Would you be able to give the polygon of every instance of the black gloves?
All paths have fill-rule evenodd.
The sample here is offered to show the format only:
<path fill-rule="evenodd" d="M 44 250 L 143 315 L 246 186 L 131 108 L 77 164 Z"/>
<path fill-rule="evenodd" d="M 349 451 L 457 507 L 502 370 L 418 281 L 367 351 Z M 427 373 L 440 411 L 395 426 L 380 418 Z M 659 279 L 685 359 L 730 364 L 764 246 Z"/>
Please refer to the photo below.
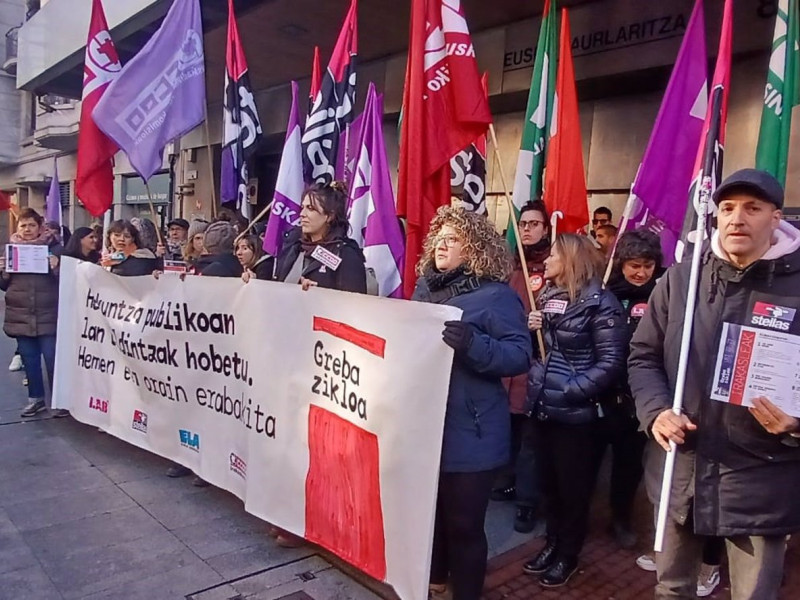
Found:
<path fill-rule="evenodd" d="M 474 333 L 473 327 L 462 321 L 447 321 L 442 334 L 443 340 L 446 344 L 458 352 L 466 352 L 471 344 Z"/>

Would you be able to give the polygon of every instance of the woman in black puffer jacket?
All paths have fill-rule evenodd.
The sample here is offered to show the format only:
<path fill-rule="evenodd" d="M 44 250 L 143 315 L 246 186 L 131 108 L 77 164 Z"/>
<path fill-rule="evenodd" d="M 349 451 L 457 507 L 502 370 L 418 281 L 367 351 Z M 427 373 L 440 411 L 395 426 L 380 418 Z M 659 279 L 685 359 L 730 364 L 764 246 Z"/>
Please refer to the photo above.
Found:
<path fill-rule="evenodd" d="M 557 239 L 545 264 L 544 276 L 548 283 L 540 298 L 541 312 L 530 313 L 531 327 L 543 327 L 548 353 L 542 368 L 533 369 L 529 391 L 534 417 L 537 421 L 537 462 L 544 496 L 547 526 L 547 542 L 543 550 L 523 567 L 527 573 L 540 574 L 539 583 L 546 587 L 557 587 L 565 584 L 577 568 L 577 560 L 586 534 L 591 496 L 596 476 L 597 421 L 603 415 L 598 402 L 603 393 L 613 387 L 624 373 L 628 335 L 621 305 L 611 292 L 604 290 L 600 278 L 604 268 L 603 258 L 586 237 L 563 233 Z"/>

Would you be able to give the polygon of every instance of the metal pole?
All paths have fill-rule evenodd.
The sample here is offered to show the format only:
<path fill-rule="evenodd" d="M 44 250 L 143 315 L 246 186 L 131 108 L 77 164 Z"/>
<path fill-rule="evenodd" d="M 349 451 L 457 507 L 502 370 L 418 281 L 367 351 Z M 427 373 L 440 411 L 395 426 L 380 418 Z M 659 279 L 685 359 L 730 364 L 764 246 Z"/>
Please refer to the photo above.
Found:
<path fill-rule="evenodd" d="M 690 346 L 696 305 L 703 245 L 705 234 L 711 190 L 711 175 L 704 175 L 699 195 L 698 215 L 687 296 L 674 398 L 672 410 L 677 415 L 681 415 L 684 399 Z M 668 513 L 677 448 L 676 442 L 670 441 L 670 450 L 666 455 L 657 519 L 654 551 L 659 552 L 663 551 L 664 535 Z"/>

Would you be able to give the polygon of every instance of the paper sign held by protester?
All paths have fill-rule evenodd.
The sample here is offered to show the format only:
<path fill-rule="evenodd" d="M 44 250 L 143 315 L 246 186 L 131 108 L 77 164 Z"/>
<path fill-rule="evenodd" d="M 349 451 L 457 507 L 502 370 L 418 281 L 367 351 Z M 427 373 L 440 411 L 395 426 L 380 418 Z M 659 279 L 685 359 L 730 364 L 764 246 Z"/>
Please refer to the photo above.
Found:
<path fill-rule="evenodd" d="M 117 277 L 96 266 L 65 257 L 61 267 L 54 406 L 67 408 L 77 420 L 99 427 L 125 441 L 191 468 L 199 477 L 238 496 L 248 512 L 330 550 L 373 577 L 391 585 L 403 600 L 426 599 L 444 418 L 453 353 L 440 339 L 444 321 L 461 318 L 454 307 L 397 301 L 317 288 L 304 292 L 299 285 L 218 277 Z"/>
<path fill-rule="evenodd" d="M 24 273 L 47 274 L 49 271 L 49 248 L 45 245 L 7 244 L 5 248 L 6 272 L 11 273 Z"/>
<path fill-rule="evenodd" d="M 720 345 L 713 377 L 711 399 L 748 407 L 753 406 L 753 399 L 763 396 L 792 417 L 800 417 L 800 336 L 781 332 L 734 324 L 725 322 L 723 327 Z"/>

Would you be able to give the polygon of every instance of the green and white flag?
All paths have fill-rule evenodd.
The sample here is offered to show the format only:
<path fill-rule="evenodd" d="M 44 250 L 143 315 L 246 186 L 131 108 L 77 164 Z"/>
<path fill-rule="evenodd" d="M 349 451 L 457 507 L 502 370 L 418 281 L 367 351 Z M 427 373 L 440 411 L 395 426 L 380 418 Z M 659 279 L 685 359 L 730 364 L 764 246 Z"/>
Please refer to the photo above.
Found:
<path fill-rule="evenodd" d="M 764 102 L 756 155 L 756 167 L 767 171 L 785 185 L 791 126 L 792 107 L 799 103 L 798 87 L 800 63 L 798 45 L 798 0 L 779 0 L 771 55 L 764 97 Z"/>
<path fill-rule="evenodd" d="M 528 201 L 541 197 L 544 178 L 543 175 L 553 113 L 558 56 L 558 42 L 556 0 L 546 0 L 535 57 L 531 85 L 516 172 L 513 194 L 515 213 L 511 218 L 517 218 L 519 209 Z M 513 234 L 513 227 L 508 227 L 510 241 Z"/>

